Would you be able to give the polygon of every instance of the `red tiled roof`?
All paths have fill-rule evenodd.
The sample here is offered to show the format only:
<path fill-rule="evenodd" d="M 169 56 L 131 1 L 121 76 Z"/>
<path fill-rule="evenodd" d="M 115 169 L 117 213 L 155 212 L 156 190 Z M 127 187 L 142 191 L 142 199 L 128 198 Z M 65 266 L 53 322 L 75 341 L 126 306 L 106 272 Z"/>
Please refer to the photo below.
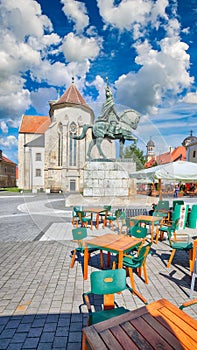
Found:
<path fill-rule="evenodd" d="M 3 155 L 2 156 L 2 160 L 6 162 L 11 164 L 16 165 L 16 163 L 15 163 Z"/>
<path fill-rule="evenodd" d="M 76 87 L 74 83 L 71 84 L 71 85 L 60 98 L 56 103 L 58 104 L 61 103 L 69 103 L 85 105 L 87 106 L 87 105 L 84 99 Z"/>
<path fill-rule="evenodd" d="M 152 167 L 155 163 L 156 161 L 154 157 L 152 158 L 147 162 L 145 163 L 144 167 L 147 168 Z"/>
<path fill-rule="evenodd" d="M 163 164 L 175 161 L 179 159 L 182 159 L 180 160 L 185 161 L 186 159 L 186 148 L 183 146 L 179 146 L 172 151 L 173 152 L 169 152 L 159 155 L 160 156 L 156 156 L 156 160 L 157 164 Z"/>
<path fill-rule="evenodd" d="M 146 163 L 145 166 L 147 168 L 151 167 L 156 161 L 157 165 L 164 164 L 176 161 L 176 160 L 180 159 L 183 161 L 187 160 L 186 159 L 186 148 L 183 146 L 179 146 L 176 148 L 171 152 L 167 152 L 152 158 L 152 159 L 148 160 L 150 161 Z"/>
<path fill-rule="evenodd" d="M 48 116 L 34 116 L 24 115 L 22 119 L 22 120 L 19 132 L 22 133 L 30 133 L 43 134 L 48 128 L 51 122 L 50 117 Z"/>

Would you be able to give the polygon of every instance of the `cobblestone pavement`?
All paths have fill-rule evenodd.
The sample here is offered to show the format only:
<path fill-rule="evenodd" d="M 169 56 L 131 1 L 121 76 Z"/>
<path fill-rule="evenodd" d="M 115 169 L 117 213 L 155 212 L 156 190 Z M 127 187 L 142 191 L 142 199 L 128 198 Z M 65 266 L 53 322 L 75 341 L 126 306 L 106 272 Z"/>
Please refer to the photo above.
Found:
<path fill-rule="evenodd" d="M 15 241 L 1 242 L 0 247 L 0 349 L 13 350 L 25 349 L 42 350 L 46 349 L 71 350 L 81 349 L 81 331 L 87 320 L 87 310 L 83 303 L 82 294 L 90 288 L 89 280 L 83 281 L 82 265 L 83 259 L 76 261 L 74 267 L 70 269 L 71 252 L 75 245 L 71 238 L 71 225 L 69 217 L 66 222 L 56 222 L 51 224 L 46 231 L 41 233 L 39 239 L 32 241 Z M 165 268 L 170 254 L 170 249 L 166 240 L 163 241 L 152 245 L 152 252 L 147 259 L 147 267 L 149 283 L 145 284 L 142 278 L 135 275 L 136 286 L 149 303 L 164 297 L 178 306 L 183 302 L 189 299 L 189 292 L 191 280 L 189 269 L 189 258 L 186 252 L 177 252 L 170 268 Z M 117 303 L 132 310 L 143 305 L 141 300 L 127 291 L 117 296 Z M 95 252 L 90 259 L 89 272 L 99 269 L 99 254 Z M 95 236 L 107 232 L 111 232 L 109 228 L 105 229 L 93 230 L 88 229 L 88 236 Z M 197 320 L 197 306 L 184 310 Z M 197 297 L 197 288 L 195 288 L 194 297 Z M 194 229 L 190 235 L 197 235 Z"/>

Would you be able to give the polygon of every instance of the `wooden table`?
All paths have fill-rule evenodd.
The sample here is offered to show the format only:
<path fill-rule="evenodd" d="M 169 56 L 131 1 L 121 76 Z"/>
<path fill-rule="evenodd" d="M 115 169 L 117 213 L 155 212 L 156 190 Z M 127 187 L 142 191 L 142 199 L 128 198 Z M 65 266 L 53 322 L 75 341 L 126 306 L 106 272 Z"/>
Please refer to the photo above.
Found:
<path fill-rule="evenodd" d="M 82 331 L 83 336 L 82 343 L 82 350 L 92 349 L 93 350 L 142 350 L 160 349 L 163 350 L 193 350 L 197 348 L 197 321 L 187 314 L 165 299 L 161 299 L 148 305 L 121 315 L 85 328 Z"/>
<path fill-rule="evenodd" d="M 108 210 L 105 208 L 93 207 L 91 208 L 84 208 L 83 211 L 87 213 L 96 214 L 96 227 L 98 230 L 99 226 L 99 217 L 100 213 L 106 212 Z"/>
<path fill-rule="evenodd" d="M 98 237 L 96 237 L 90 240 L 86 240 L 85 243 L 87 246 L 85 249 L 84 254 L 84 279 L 88 279 L 88 256 L 89 258 L 88 250 L 88 245 L 101 247 L 102 250 L 105 250 L 109 252 L 113 252 L 118 253 L 118 268 L 122 268 L 123 264 L 123 253 L 125 253 L 131 249 L 132 248 L 138 245 L 142 240 L 138 238 L 123 235 L 111 234 L 105 234 Z"/>
<path fill-rule="evenodd" d="M 145 223 L 151 225 L 151 238 L 152 244 L 154 241 L 154 226 L 156 225 L 156 230 L 158 230 L 158 225 L 156 223 L 159 221 L 160 223 L 163 219 L 163 217 L 152 216 L 144 215 L 137 215 L 139 216 L 130 217 L 130 220 L 137 220 L 141 222 L 141 223 Z M 158 232 L 155 233 L 158 235 Z"/>

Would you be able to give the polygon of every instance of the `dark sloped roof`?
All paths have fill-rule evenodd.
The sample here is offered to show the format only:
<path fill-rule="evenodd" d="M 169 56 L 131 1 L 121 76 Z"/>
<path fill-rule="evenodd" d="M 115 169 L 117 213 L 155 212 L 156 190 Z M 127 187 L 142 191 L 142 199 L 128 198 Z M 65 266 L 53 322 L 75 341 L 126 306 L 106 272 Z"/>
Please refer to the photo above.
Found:
<path fill-rule="evenodd" d="M 182 143 L 183 146 L 187 146 L 192 143 L 197 141 L 197 137 L 196 137 L 192 135 L 192 131 L 191 131 L 189 136 L 184 139 Z"/>
<path fill-rule="evenodd" d="M 45 145 L 45 137 L 43 133 L 42 135 L 35 139 L 25 144 L 24 147 L 44 147 Z"/>

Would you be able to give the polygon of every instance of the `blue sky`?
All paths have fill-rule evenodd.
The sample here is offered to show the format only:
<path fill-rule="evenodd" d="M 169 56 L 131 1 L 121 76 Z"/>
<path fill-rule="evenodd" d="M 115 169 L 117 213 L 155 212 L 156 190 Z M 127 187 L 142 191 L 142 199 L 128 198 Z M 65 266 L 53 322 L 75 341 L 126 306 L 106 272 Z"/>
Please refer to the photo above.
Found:
<path fill-rule="evenodd" d="M 117 108 L 132 108 L 141 113 L 141 120 L 134 134 L 138 139 L 138 147 L 146 152 L 146 145 L 151 136 L 155 143 L 157 155 L 181 144 L 184 138 L 190 134 L 190 129 L 197 136 L 196 123 L 197 92 L 196 88 L 197 66 L 196 36 L 197 32 L 197 0 L 96 0 L 77 1 L 73 0 L 1 0 L 0 5 L 0 127 L 0 146 L 5 156 L 17 163 L 17 138 L 22 114 L 48 115 L 49 109 L 48 101 L 57 98 L 58 89 L 61 95 L 70 85 L 72 76 L 75 76 L 75 84 L 87 102 L 94 110 L 97 117 L 105 98 L 105 79 L 107 75 Z"/>

